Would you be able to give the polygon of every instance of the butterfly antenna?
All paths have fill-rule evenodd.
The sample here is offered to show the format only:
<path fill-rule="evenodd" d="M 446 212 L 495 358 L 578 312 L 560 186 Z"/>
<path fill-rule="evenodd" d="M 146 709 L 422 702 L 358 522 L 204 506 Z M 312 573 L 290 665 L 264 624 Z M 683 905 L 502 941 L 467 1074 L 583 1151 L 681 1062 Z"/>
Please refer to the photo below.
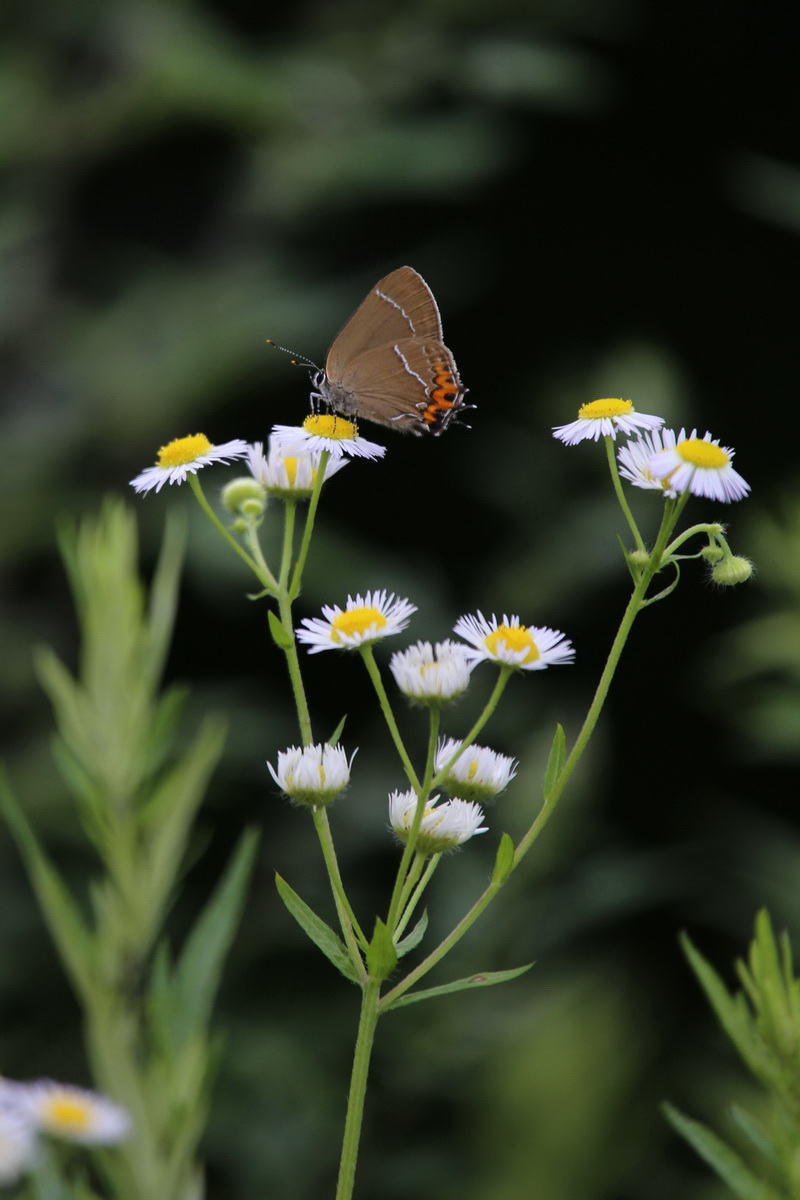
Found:
<path fill-rule="evenodd" d="M 320 369 L 316 363 L 309 359 L 275 342 L 271 339 L 267 337 L 266 342 L 273 347 L 291 356 L 292 365 L 303 365 L 312 368 L 316 371 Z"/>

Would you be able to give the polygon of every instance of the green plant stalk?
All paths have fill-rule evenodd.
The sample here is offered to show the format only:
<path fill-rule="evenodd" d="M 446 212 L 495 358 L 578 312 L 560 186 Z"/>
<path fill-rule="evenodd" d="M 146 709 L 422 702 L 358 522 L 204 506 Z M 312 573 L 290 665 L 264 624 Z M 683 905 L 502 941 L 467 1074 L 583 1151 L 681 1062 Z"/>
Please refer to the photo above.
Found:
<path fill-rule="evenodd" d="M 615 451 L 615 438 L 605 435 L 604 440 L 609 468 L 616 496 L 634 538 L 638 550 L 644 550 L 644 543 L 630 509 L 620 480 Z"/>
<path fill-rule="evenodd" d="M 336 1200 L 351 1200 L 353 1193 L 369 1068 L 379 1011 L 380 981 L 369 980 L 363 989 L 359 1025 L 354 1055 L 336 1194 Z"/>
<path fill-rule="evenodd" d="M 289 597 L 292 602 L 300 594 L 302 576 L 309 548 L 326 469 L 330 456 L 330 451 L 326 450 L 321 453 L 319 465 L 315 479 L 302 539 L 289 590 Z"/>
<path fill-rule="evenodd" d="M 277 590 L 277 582 L 267 568 L 266 572 L 243 548 L 231 535 L 219 519 L 207 500 L 195 473 L 189 473 L 188 480 L 195 496 L 202 510 L 225 540 L 234 551 L 246 564 L 253 572 L 262 584 L 264 588 L 274 594 Z"/>
<path fill-rule="evenodd" d="M 359 946 L 365 951 L 369 943 L 361 928 L 346 894 L 340 873 L 326 808 L 322 807 L 312 809 L 313 820 L 321 848 L 339 918 L 342 931 L 354 966 L 365 982 L 367 977 Z"/>

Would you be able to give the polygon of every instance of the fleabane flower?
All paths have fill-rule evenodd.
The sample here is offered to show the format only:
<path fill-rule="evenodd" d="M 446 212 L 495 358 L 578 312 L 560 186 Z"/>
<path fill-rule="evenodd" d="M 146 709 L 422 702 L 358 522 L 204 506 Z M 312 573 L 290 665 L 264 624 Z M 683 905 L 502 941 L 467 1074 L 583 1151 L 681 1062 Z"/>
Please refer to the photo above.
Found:
<path fill-rule="evenodd" d="M 473 662 L 491 661 L 523 670 L 540 670 L 553 665 L 571 664 L 574 658 L 574 649 L 564 633 L 547 627 L 524 626 L 518 616 L 504 616 L 500 622 L 494 614 L 488 619 L 480 611 L 459 618 L 453 631 L 472 645 L 468 652 Z"/>
<path fill-rule="evenodd" d="M 326 806 L 333 802 L 349 784 L 351 767 L 356 751 L 348 758 L 342 747 L 325 744 L 291 748 L 278 754 L 277 770 L 268 763 L 268 768 L 274 780 L 281 789 L 294 803 L 313 807 Z"/>
<path fill-rule="evenodd" d="M 448 639 L 432 647 L 431 642 L 421 641 L 403 651 L 396 652 L 390 659 L 389 666 L 399 689 L 414 702 L 434 707 L 447 703 L 463 693 L 468 686 L 472 667 L 468 650 L 461 644 Z"/>
<path fill-rule="evenodd" d="M 687 436 L 681 429 L 673 447 L 668 447 L 654 454 L 650 459 L 649 468 L 654 477 L 666 482 L 676 494 L 681 494 L 688 489 L 693 495 L 726 503 L 745 498 L 751 487 L 731 466 L 734 450 L 720 447 L 718 439 L 713 439 L 708 431 L 701 439 L 694 430 Z"/>
<path fill-rule="evenodd" d="M 518 764 L 510 757 L 495 752 L 487 747 L 471 745 L 461 753 L 438 783 L 447 791 L 460 799 L 483 803 L 495 797 L 503 791 L 516 774 Z M 460 745 L 460 740 L 449 738 L 439 740 L 434 762 L 437 776 L 453 757 Z"/>
<path fill-rule="evenodd" d="M 235 439 L 218 446 L 212 444 L 204 434 L 199 433 L 174 440 L 159 449 L 157 465 L 147 468 L 130 482 L 137 492 L 144 493 L 154 488 L 158 493 L 165 483 L 184 483 L 189 473 L 194 474 L 202 468 L 215 462 L 227 463 L 243 457 L 248 451 L 248 443 L 241 439 Z"/>
<path fill-rule="evenodd" d="M 636 412 L 631 401 L 617 398 L 603 398 L 585 404 L 580 407 L 577 420 L 565 425 L 552 428 L 554 436 L 568 445 L 574 445 L 583 440 L 592 439 L 596 441 L 602 436 L 616 438 L 617 432 L 632 434 L 639 429 L 653 430 L 663 425 L 663 417 Z"/>
<path fill-rule="evenodd" d="M 308 645 L 311 654 L 334 649 L 354 649 L 369 645 L 383 638 L 400 632 L 407 627 L 409 618 L 418 609 L 406 599 L 400 599 L 382 590 L 348 597 L 344 610 L 338 606 L 323 606 L 324 618 L 304 618 L 296 632 L 299 641 Z"/>
<path fill-rule="evenodd" d="M 40 1132 L 71 1142 L 83 1144 L 111 1144 L 121 1141 L 130 1132 L 131 1124 L 129 1116 L 123 1108 L 104 1096 L 89 1090 L 48 1080 L 17 1086 L 16 1101 L 19 1111 L 26 1114 Z"/>
<path fill-rule="evenodd" d="M 262 442 L 248 446 L 247 460 L 252 477 L 269 493 L 283 499 L 306 499 L 311 496 L 319 469 L 321 452 L 301 448 L 294 454 L 288 453 L 287 446 L 272 438 L 265 456 Z M 328 460 L 325 470 L 325 481 L 348 464 L 348 458 L 340 456 Z"/>
<path fill-rule="evenodd" d="M 17 1109 L 10 1101 L 5 1103 L 0 1096 L 0 1186 L 15 1183 L 33 1164 L 36 1147 L 36 1133 L 35 1126 L 27 1115 Z"/>
<path fill-rule="evenodd" d="M 332 460 L 337 460 L 344 455 L 372 459 L 382 458 L 386 451 L 385 447 L 360 437 L 355 424 L 339 414 L 327 413 L 312 413 L 306 418 L 301 427 L 279 425 L 273 426 L 271 442 L 284 447 L 287 454 L 291 455 L 303 450 L 320 453 L 324 450 L 329 451 Z"/>
<path fill-rule="evenodd" d="M 452 800 L 439 804 L 439 796 L 434 796 L 427 800 L 415 844 L 416 852 L 427 856 L 441 853 L 455 848 L 476 835 L 487 831 L 488 827 L 482 826 L 483 812 L 478 804 L 458 799 Z M 417 794 L 412 790 L 404 792 L 392 792 L 389 799 L 391 827 L 401 842 L 406 842 L 413 824 L 418 802 Z"/>
<path fill-rule="evenodd" d="M 650 463 L 653 455 L 667 449 L 674 449 L 676 438 L 675 432 L 669 429 L 653 430 L 636 439 L 632 439 L 618 449 L 617 456 L 621 476 L 639 488 L 659 491 L 666 498 L 675 498 L 678 494 L 672 486 L 669 479 L 656 477 L 651 470 Z"/>

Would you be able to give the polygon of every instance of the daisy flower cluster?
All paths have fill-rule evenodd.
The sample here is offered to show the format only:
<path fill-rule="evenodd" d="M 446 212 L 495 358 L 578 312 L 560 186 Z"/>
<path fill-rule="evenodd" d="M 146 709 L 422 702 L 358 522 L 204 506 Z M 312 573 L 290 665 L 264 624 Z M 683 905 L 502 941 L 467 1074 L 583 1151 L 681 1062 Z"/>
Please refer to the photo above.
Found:
<path fill-rule="evenodd" d="M 129 1134 L 131 1127 L 129 1116 L 123 1108 L 98 1093 L 77 1087 L 48 1080 L 20 1083 L 0 1077 L 0 1186 L 13 1183 L 35 1165 L 38 1138 L 43 1135 L 82 1145 L 108 1145 L 120 1142 Z"/>

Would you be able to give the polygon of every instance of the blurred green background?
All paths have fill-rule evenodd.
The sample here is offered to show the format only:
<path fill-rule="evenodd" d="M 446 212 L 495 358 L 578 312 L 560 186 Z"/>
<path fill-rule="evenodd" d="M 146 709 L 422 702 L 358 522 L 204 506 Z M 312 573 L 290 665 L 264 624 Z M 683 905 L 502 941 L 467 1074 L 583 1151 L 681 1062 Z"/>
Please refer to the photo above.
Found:
<path fill-rule="evenodd" d="M 614 0 L 427 0 L 407 3 L 81 0 L 5 0 L 0 48 L 0 298 L 3 734 L 12 775 L 58 863 L 79 889 L 93 868 L 49 757 L 49 713 L 32 674 L 31 647 L 44 640 L 75 662 L 74 614 L 53 540 L 57 517 L 90 511 L 152 461 L 163 442 L 201 428 L 213 441 L 266 439 L 272 422 L 297 423 L 307 411 L 307 377 L 264 344 L 268 336 L 316 360 L 379 275 L 408 262 L 429 280 L 475 411 L 471 430 L 420 440 L 362 428 L 388 445 L 385 463 L 355 463 L 328 486 L 300 611 L 309 615 L 359 589 L 387 586 L 419 604 L 409 637 L 442 638 L 463 611 L 507 612 L 566 630 L 578 649 L 576 668 L 514 681 L 486 741 L 523 761 L 519 780 L 489 815 L 493 832 L 447 864 L 431 916 L 442 933 L 484 886 L 499 831 L 526 828 L 555 719 L 576 734 L 628 592 L 602 453 L 555 443 L 549 431 L 594 397 L 617 394 L 733 447 L 754 499 L 727 512 L 695 501 L 689 520 L 730 519 L 733 547 L 760 563 L 756 583 L 733 594 L 715 592 L 690 564 L 678 593 L 640 619 L 592 749 L 531 864 L 436 979 L 537 960 L 534 970 L 506 988 L 405 1010 L 386 1020 L 376 1049 L 357 1195 L 374 1200 L 710 1200 L 723 1194 L 667 1128 L 656 1107 L 663 1097 L 721 1125 L 727 1096 L 748 1091 L 676 946 L 681 927 L 728 974 L 762 903 L 794 933 L 800 917 L 797 757 L 800 726 L 800 499 L 787 414 L 795 412 L 800 204 L 792 5 Z M 135 500 L 148 565 L 171 505 L 191 512 L 190 555 L 170 675 L 194 688 L 189 718 L 214 708 L 231 719 L 228 755 L 210 794 L 172 931 L 178 941 L 246 822 L 264 829 L 259 874 L 217 1013 L 228 1042 L 206 1147 L 211 1200 L 312 1200 L 332 1194 L 357 997 L 304 940 L 273 892 L 275 869 L 326 915 L 331 908 L 310 824 L 276 797 L 263 762 L 295 739 L 282 670 L 248 579 L 195 512 L 185 488 Z M 78 1013 L 38 918 L 16 854 L 0 830 L 0 1072 L 86 1080 Z M 401 782 L 357 661 L 325 654 L 307 664 L 318 729 L 329 732 L 347 708 L 346 745 L 360 745 L 355 786 L 333 815 L 342 865 L 365 919 L 384 905 L 397 853 L 386 830 L 386 792 Z M 447 732 L 462 732 L 478 697 L 454 710 Z M 658 506 L 644 493 L 633 501 L 652 532 Z"/>

